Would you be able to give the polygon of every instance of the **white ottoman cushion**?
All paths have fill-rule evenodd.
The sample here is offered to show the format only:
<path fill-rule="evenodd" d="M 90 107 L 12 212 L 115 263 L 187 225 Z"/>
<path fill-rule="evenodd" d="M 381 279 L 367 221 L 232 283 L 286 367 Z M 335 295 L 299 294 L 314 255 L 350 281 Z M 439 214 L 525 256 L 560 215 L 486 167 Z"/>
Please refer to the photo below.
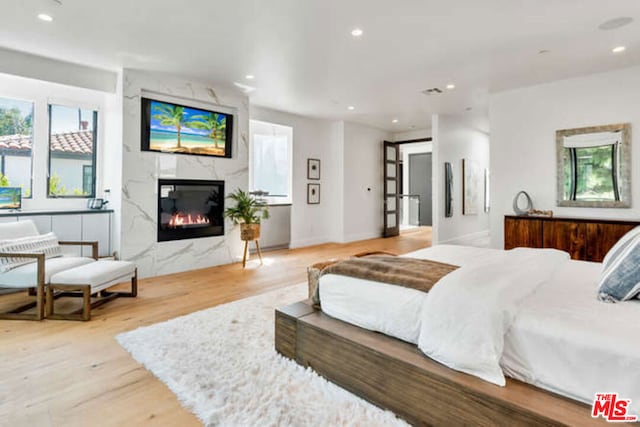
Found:
<path fill-rule="evenodd" d="M 73 285 L 90 285 L 93 291 L 101 290 L 120 282 L 134 277 L 136 265 L 126 261 L 104 261 L 99 261 L 63 271 L 52 276 L 50 283 L 54 284 Z"/>
<path fill-rule="evenodd" d="M 21 266 L 0 275 L 0 287 L 21 288 L 33 287 L 37 286 L 37 263 L 33 263 Z M 95 259 L 84 257 L 60 257 L 45 260 L 45 284 L 50 283 L 51 278 L 58 273 L 83 265 L 95 263 Z"/>

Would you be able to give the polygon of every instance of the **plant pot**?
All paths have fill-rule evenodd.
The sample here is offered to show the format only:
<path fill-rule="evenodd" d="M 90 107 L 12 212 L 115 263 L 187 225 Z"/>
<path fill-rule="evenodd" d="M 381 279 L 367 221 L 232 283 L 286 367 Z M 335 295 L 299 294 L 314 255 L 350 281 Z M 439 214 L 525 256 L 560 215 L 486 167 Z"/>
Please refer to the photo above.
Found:
<path fill-rule="evenodd" d="M 241 230 L 241 240 L 246 241 L 252 241 L 259 240 L 260 236 L 261 229 L 260 224 L 240 224 Z"/>

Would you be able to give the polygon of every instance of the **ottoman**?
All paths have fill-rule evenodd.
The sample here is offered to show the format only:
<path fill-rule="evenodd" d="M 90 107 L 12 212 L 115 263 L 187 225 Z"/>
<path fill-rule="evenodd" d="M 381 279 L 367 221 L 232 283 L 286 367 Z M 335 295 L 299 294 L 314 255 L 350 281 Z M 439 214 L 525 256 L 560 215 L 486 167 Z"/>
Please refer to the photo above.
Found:
<path fill-rule="evenodd" d="M 81 320 L 88 321 L 91 317 L 91 309 L 99 306 L 118 297 L 137 297 L 137 270 L 135 264 L 125 261 L 104 261 L 94 262 L 59 272 L 52 276 L 46 292 L 46 317 L 51 319 L 74 320 Z M 83 300 L 82 308 L 71 313 L 55 313 L 55 299 L 64 296 L 82 296 Z M 111 286 L 131 280 L 131 292 L 109 292 L 105 290 Z M 96 296 L 96 301 L 91 301 L 92 294 Z"/>

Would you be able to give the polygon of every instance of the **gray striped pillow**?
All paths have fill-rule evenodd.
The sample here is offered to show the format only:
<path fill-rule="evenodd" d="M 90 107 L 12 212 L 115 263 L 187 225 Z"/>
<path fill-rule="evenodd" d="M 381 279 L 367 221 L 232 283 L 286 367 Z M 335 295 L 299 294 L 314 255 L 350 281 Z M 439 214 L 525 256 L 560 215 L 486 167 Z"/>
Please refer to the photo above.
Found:
<path fill-rule="evenodd" d="M 41 235 L 32 236 L 15 239 L 11 239 L 0 241 L 0 253 L 40 253 L 45 254 L 45 258 L 52 258 L 62 256 L 62 252 L 57 237 L 54 233 L 49 233 Z M 37 261 L 32 258 L 8 257 L 0 257 L 0 272 L 3 273 L 20 266 L 35 262 Z"/>
<path fill-rule="evenodd" d="M 598 298 L 603 301 L 610 302 L 619 302 L 629 300 L 640 294 L 640 227 L 636 227 L 622 238 L 607 254 L 603 262 L 603 269 L 599 285 Z"/>

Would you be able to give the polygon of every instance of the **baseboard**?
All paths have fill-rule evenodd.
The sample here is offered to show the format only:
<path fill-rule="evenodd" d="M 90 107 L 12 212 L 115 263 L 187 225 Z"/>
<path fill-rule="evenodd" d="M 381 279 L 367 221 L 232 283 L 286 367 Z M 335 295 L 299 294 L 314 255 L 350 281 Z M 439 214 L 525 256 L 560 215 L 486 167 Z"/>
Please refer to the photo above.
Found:
<path fill-rule="evenodd" d="M 331 240 L 327 238 L 314 238 L 310 239 L 306 239 L 294 241 L 289 242 L 289 248 L 293 249 L 294 248 L 298 248 L 316 245 L 327 243 L 329 243 Z"/>
<path fill-rule="evenodd" d="M 382 237 L 382 233 L 379 231 L 375 231 L 371 232 L 372 231 L 368 232 L 355 234 L 349 234 L 344 236 L 343 244 L 344 243 L 354 242 L 356 241 L 367 240 Z"/>
<path fill-rule="evenodd" d="M 438 244 L 463 244 L 468 241 L 483 238 L 489 237 L 489 230 L 483 230 L 483 231 L 467 234 L 443 241 L 438 242 Z"/>
<path fill-rule="evenodd" d="M 290 244 L 286 243 L 287 244 L 282 244 L 266 246 L 266 247 L 261 246 L 261 250 L 262 252 L 276 250 L 284 249 L 288 249 L 290 248 Z M 249 249 L 249 253 L 253 254 L 257 253 L 257 250 L 254 246 L 252 249 L 250 245 Z"/>

